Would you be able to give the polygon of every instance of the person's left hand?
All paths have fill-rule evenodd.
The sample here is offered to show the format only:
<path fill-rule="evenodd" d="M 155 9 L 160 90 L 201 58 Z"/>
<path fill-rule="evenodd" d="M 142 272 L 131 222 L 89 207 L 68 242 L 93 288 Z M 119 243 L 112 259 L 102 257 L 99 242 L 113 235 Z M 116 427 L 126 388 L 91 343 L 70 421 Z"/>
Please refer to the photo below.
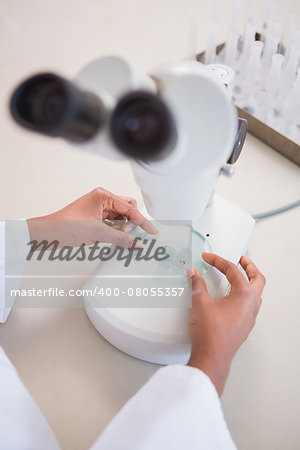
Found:
<path fill-rule="evenodd" d="M 188 365 L 198 368 L 208 375 L 215 386 L 220 397 L 222 395 L 232 360 L 239 348 L 246 339 L 253 327 L 262 302 L 261 298 L 265 283 L 265 278 L 252 261 L 244 256 L 240 259 L 240 263 L 246 274 L 246 279 L 235 264 L 217 255 L 203 252 L 202 257 L 209 264 L 217 269 L 226 276 L 231 286 L 229 294 L 217 299 L 213 299 L 208 292 L 206 284 L 200 273 L 192 268 L 188 270 L 188 278 L 192 280 L 192 306 L 189 323 L 189 334 L 191 341 L 191 355 Z"/>
<path fill-rule="evenodd" d="M 137 203 L 135 199 L 116 195 L 102 188 L 97 188 L 76 200 L 62 209 L 56 212 L 45 216 L 33 218 L 27 220 L 31 240 L 36 240 L 39 242 L 46 240 L 50 242 L 54 240 L 59 240 L 59 247 L 69 245 L 75 247 L 83 244 L 87 245 L 96 242 L 107 242 L 116 244 L 124 248 L 131 248 L 134 241 L 134 237 L 126 232 L 135 226 L 139 226 L 150 234 L 157 234 L 157 229 L 137 210 Z M 143 248 L 138 242 L 135 248 Z"/>

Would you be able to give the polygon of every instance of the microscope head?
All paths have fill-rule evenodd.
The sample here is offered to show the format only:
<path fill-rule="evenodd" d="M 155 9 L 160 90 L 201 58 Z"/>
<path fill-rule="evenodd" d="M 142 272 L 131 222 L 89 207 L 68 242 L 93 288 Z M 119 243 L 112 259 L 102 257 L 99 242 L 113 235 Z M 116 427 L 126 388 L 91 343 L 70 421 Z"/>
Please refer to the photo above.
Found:
<path fill-rule="evenodd" d="M 25 81 L 16 89 L 11 99 L 10 107 L 14 119 L 25 128 L 50 136 L 64 138 L 80 150 L 87 150 L 113 159 L 130 159 L 135 178 L 142 191 L 149 215 L 156 219 L 192 220 L 201 216 L 210 199 L 222 168 L 232 156 L 235 142 L 239 143 L 239 152 L 243 144 L 240 133 L 237 140 L 238 122 L 236 112 L 223 82 L 203 65 L 195 61 L 182 61 L 165 65 L 155 71 L 149 76 L 139 71 L 125 60 L 117 57 L 104 57 L 90 63 L 79 72 L 74 83 L 52 74 L 40 74 Z"/>

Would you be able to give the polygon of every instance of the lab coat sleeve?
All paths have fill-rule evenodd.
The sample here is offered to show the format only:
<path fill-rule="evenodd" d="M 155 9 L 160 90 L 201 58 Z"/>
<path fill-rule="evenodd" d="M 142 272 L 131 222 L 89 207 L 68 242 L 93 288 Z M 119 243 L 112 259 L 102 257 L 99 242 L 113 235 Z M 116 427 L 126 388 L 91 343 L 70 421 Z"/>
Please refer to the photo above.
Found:
<path fill-rule="evenodd" d="M 41 412 L 28 392 L 19 377 L 18 374 L 0 346 L 0 377 L 1 381 L 0 386 L 0 448 L 4 450 L 59 450 L 58 444 L 53 433 Z"/>
<path fill-rule="evenodd" d="M 182 450 L 186 449 L 193 450 L 231 450 L 236 449 L 225 422 L 220 402 L 214 386 L 207 375 L 195 368 L 177 365 L 159 369 L 156 373 L 140 390 L 134 397 L 130 399 L 114 418 L 91 448 L 91 450 Z"/>
<path fill-rule="evenodd" d="M 28 229 L 26 220 L 12 220 L 5 222 L 0 222 L 0 323 L 5 322 L 11 310 L 14 298 L 8 295 L 11 289 L 18 289 L 23 272 L 27 255 L 28 255 L 28 243 L 30 240 L 29 230 Z"/>

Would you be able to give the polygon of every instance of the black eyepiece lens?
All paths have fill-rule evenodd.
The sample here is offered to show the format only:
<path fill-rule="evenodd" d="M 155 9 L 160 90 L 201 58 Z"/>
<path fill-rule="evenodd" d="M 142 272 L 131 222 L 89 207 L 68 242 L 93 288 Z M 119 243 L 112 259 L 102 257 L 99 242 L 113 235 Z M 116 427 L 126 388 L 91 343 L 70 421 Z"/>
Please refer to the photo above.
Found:
<path fill-rule="evenodd" d="M 12 115 L 18 124 L 29 130 L 55 137 L 62 137 L 69 141 L 80 142 L 86 141 L 94 136 L 104 124 L 105 120 L 105 109 L 100 99 L 92 93 L 84 91 L 79 88 L 74 84 L 55 74 L 49 73 L 43 73 L 34 76 L 26 80 L 20 84 L 13 94 L 10 103 L 10 108 Z"/>
<path fill-rule="evenodd" d="M 141 91 L 137 91 L 126 95 L 119 101 L 111 117 L 110 129 L 112 138 L 117 147 L 124 153 L 134 158 L 145 160 L 158 159 L 166 155 L 167 152 L 173 148 L 176 135 L 174 121 L 166 105 L 158 96 L 151 93 Z"/>
<path fill-rule="evenodd" d="M 15 92 L 11 101 L 11 109 L 14 117 L 32 126 L 42 126 L 51 128 L 62 120 L 67 108 L 68 94 L 66 87 L 63 83 L 59 82 L 55 75 L 45 74 L 31 78 L 23 83 Z"/>
<path fill-rule="evenodd" d="M 58 86 L 50 84 L 39 90 L 39 95 L 35 97 L 32 107 L 32 117 L 35 123 L 39 123 L 45 125 L 47 124 L 51 126 L 57 124 L 62 120 L 67 108 L 67 94 L 65 90 Z"/>

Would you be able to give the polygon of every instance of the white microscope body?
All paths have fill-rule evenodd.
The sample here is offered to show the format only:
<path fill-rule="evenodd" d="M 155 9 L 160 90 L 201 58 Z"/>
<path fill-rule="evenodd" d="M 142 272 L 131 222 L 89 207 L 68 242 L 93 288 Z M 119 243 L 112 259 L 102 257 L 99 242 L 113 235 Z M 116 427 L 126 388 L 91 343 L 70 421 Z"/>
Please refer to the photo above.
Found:
<path fill-rule="evenodd" d="M 29 129 L 53 136 L 63 136 L 68 140 L 79 141 L 78 149 L 117 159 L 131 159 L 131 165 L 136 181 L 142 192 L 145 204 L 144 213 L 149 219 L 174 221 L 185 220 L 192 221 L 194 229 L 208 238 L 212 251 L 237 264 L 247 245 L 254 223 L 252 217 L 231 202 L 213 194 L 221 171 L 228 169 L 227 162 L 232 160 L 234 146 L 241 147 L 241 142 L 237 142 L 238 122 L 236 111 L 230 99 L 230 85 L 233 75 L 232 69 L 225 66 L 205 66 L 195 61 L 185 60 L 167 64 L 154 71 L 150 76 L 143 74 L 121 57 L 104 57 L 92 62 L 82 69 L 75 79 L 82 91 L 62 79 L 56 86 L 53 74 L 45 74 L 28 80 L 16 90 L 11 103 L 11 111 L 17 122 Z M 148 361 L 161 364 L 184 363 L 188 361 L 190 350 L 188 331 L 188 308 L 118 308 L 94 307 L 86 297 L 85 304 L 87 313 L 95 328 L 113 345 L 132 356 Z M 154 158 L 144 158 L 142 154 L 129 157 L 117 144 L 112 132 L 113 117 L 127 95 L 138 93 L 145 97 L 151 93 L 155 102 L 162 102 L 163 118 L 170 132 L 166 139 L 166 150 Z M 228 287 L 228 281 L 212 267 L 205 276 L 209 292 L 215 298 L 224 295 Z M 94 285 L 101 276 L 112 276 L 114 259 L 100 266 L 95 278 L 89 279 L 88 288 Z M 144 122 L 156 131 L 159 138 L 164 138 L 164 129 L 159 129 L 149 116 Z M 105 112 L 100 127 L 97 121 L 98 98 Z M 131 120 L 128 126 L 131 131 L 136 129 L 135 120 Z M 80 133 L 92 133 L 90 139 L 82 139 Z M 40 88 L 38 101 L 30 101 Z M 70 93 L 71 100 L 66 106 L 64 102 Z M 117 121 L 117 128 L 120 122 L 120 116 Z M 146 136 L 137 136 L 142 140 Z"/>
<path fill-rule="evenodd" d="M 237 131 L 237 116 L 229 94 L 224 85 L 225 80 L 217 77 L 205 66 L 195 61 L 186 60 L 168 64 L 154 71 L 151 78 L 140 73 L 124 60 L 112 56 L 94 61 L 81 70 L 76 80 L 82 88 L 98 94 L 106 103 L 107 108 L 113 108 L 120 97 L 131 90 L 147 90 L 159 93 L 173 114 L 178 132 L 176 145 L 172 152 L 162 160 L 147 162 L 133 160 L 131 164 L 136 181 L 142 192 L 148 217 L 157 220 L 192 220 L 194 228 L 209 239 L 213 252 L 237 263 L 245 250 L 254 224 L 252 217 L 227 200 L 213 194 L 216 183 L 233 149 Z M 188 310 L 179 308 L 96 308 L 91 306 L 87 297 L 85 303 L 88 316 L 98 331 L 113 345 L 132 356 L 148 361 L 161 364 L 186 363 L 189 357 L 190 347 L 188 336 Z M 112 151 L 111 140 L 106 130 L 87 143 L 80 146 L 109 157 L 125 158 L 119 151 Z M 209 292 L 215 297 L 222 296 L 228 288 L 228 281 L 212 267 L 205 277 Z M 107 264 L 101 270 L 108 274 L 110 269 Z M 228 68 L 227 76 L 231 80 L 232 74 Z M 93 285 L 92 279 L 87 286 Z"/>
<path fill-rule="evenodd" d="M 222 168 L 226 163 L 232 151 L 237 131 L 237 120 L 236 111 L 221 80 L 216 77 L 203 65 L 195 61 L 186 60 L 167 64 L 152 73 L 153 78 L 141 74 L 124 60 L 112 56 L 94 61 L 81 70 L 76 80 L 81 87 L 97 94 L 106 104 L 106 109 L 113 109 L 119 98 L 125 94 L 134 90 L 147 90 L 155 93 L 159 90 L 160 95 L 169 108 L 175 120 L 177 135 L 177 142 L 169 155 L 157 161 L 145 162 L 133 160 L 131 163 L 135 178 L 142 192 L 148 213 L 155 220 L 194 220 L 200 218 L 209 202 Z M 95 138 L 80 145 L 80 149 L 86 149 L 110 157 L 125 158 L 124 154 L 112 149 L 111 139 L 107 129 L 100 132 Z"/>

